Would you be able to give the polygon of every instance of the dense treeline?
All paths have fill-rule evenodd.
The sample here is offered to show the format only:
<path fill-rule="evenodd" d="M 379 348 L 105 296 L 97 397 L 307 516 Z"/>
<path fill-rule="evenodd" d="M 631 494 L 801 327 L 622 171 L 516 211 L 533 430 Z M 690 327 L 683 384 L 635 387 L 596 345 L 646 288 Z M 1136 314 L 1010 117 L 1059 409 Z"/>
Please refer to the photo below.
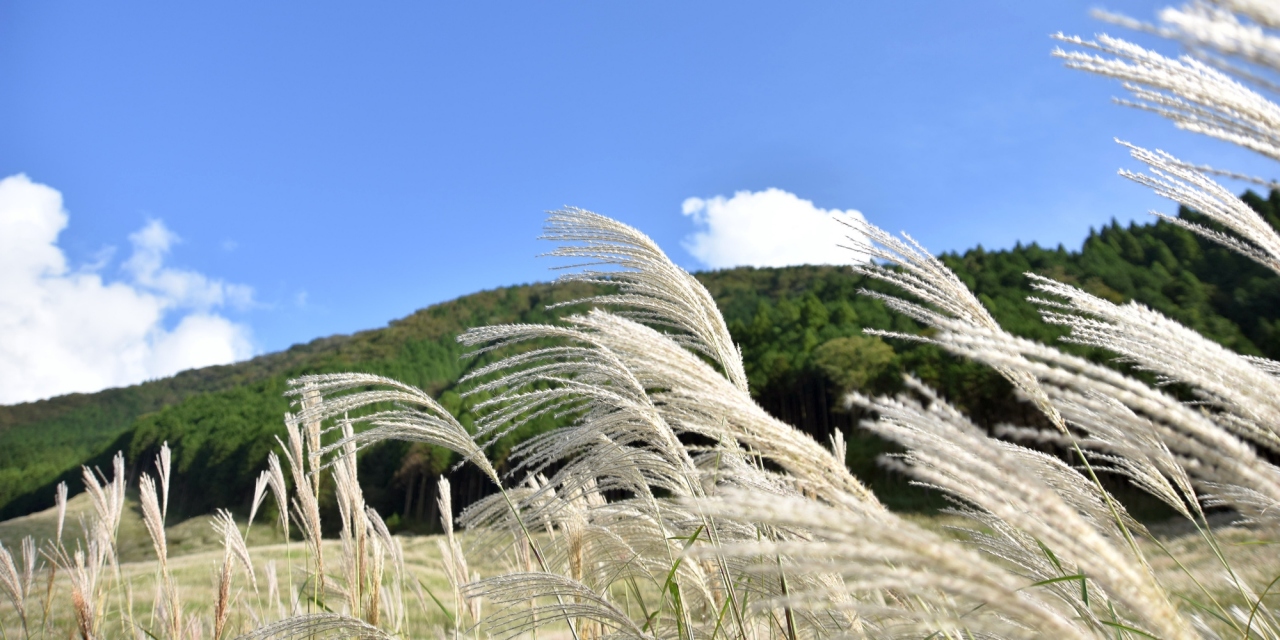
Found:
<path fill-rule="evenodd" d="M 466 424 L 473 422 L 472 407 L 483 397 L 463 397 L 457 379 L 490 359 L 468 359 L 453 338 L 463 329 L 492 322 L 545 322 L 564 311 L 548 312 L 545 305 L 589 294 L 589 288 L 530 285 L 483 292 L 425 309 L 380 330 L 323 340 L 237 365 L 200 370 L 130 388 L 0 408 L 0 516 L 6 517 L 45 507 L 57 479 L 77 480 L 79 464 L 124 449 L 136 474 L 166 439 L 175 451 L 174 509 L 189 516 L 220 506 L 244 504 L 276 436 L 284 434 L 280 417 L 289 405 L 282 395 L 287 378 L 306 373 L 356 370 L 386 375 L 426 388 Z M 904 371 L 912 371 L 985 426 L 1036 421 L 1036 413 L 1015 400 L 1003 378 L 988 369 L 946 356 L 930 345 L 864 336 L 863 327 L 917 333 L 918 327 L 857 290 L 880 287 L 837 267 L 796 267 L 780 269 L 741 268 L 698 275 L 719 302 L 735 339 L 742 347 L 753 394 L 768 411 L 824 441 L 834 429 L 849 430 L 859 417 L 844 410 L 839 399 L 849 391 L 892 392 Z M 1137 300 L 1242 353 L 1280 358 L 1280 279 L 1250 261 L 1165 222 L 1125 227 L 1113 224 L 1091 233 L 1079 251 L 1028 245 L 1000 251 L 973 250 L 941 256 L 1009 331 L 1041 341 L 1054 341 L 1063 332 L 1041 320 L 1024 273 L 1031 272 L 1066 281 L 1112 301 Z M 433 477 L 451 470 L 456 461 L 448 452 L 423 445 L 390 444 L 365 451 L 360 467 L 368 501 L 402 527 L 434 521 Z M 849 464 L 896 507 L 919 505 L 923 495 L 878 469 L 874 461 L 885 445 L 852 432 Z M 464 504 L 485 491 L 484 481 L 465 468 L 454 471 L 455 504 Z M 555 425 L 545 417 L 528 424 L 495 445 L 500 463 L 515 442 Z M 1265 199 L 1251 193 L 1243 197 L 1274 226 L 1280 227 L 1280 192 Z M 1101 361 L 1103 353 L 1077 352 Z"/>

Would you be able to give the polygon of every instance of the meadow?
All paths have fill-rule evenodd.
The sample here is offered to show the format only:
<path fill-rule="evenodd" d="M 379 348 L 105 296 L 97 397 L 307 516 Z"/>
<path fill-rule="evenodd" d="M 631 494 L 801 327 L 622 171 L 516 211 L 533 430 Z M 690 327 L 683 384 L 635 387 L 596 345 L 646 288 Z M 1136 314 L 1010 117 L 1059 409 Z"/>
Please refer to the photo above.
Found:
<path fill-rule="evenodd" d="M 293 606 L 286 581 L 291 563 L 306 564 L 306 554 L 300 545 L 284 543 L 279 527 L 260 523 L 245 538 L 257 576 L 276 571 L 276 590 L 239 587 L 229 634 L 246 634 L 264 623 L 285 619 Z M 167 529 L 172 573 L 195 621 L 210 618 L 218 584 L 211 568 L 219 566 L 223 558 L 223 542 L 216 534 L 210 517 L 195 517 Z M 119 530 L 120 566 L 127 604 L 134 593 L 129 617 L 146 629 L 156 628 L 154 595 L 159 567 L 142 520 L 141 507 L 134 498 L 127 503 Z M 1254 581 L 1280 574 L 1280 560 L 1270 547 L 1246 529 L 1231 527 L 1229 518 L 1220 518 L 1219 537 L 1231 565 L 1247 568 L 1246 580 Z M 424 589 L 438 595 L 450 593 L 449 581 L 443 572 L 439 535 L 396 537 L 404 552 L 405 568 Z M 1152 529 L 1161 545 L 1174 551 L 1193 575 L 1211 571 L 1216 563 L 1213 551 L 1193 528 L 1170 520 Z M 453 601 L 418 601 L 415 593 L 402 605 L 406 614 L 403 637 L 438 638 L 452 636 L 451 616 L 457 614 Z M 57 509 L 51 509 L 0 523 L 0 540 L 13 547 L 21 544 L 21 538 L 48 539 L 56 535 Z M 41 630 L 34 637 L 74 637 L 77 624 L 70 608 L 53 605 L 46 614 L 41 604 L 37 609 Z M 1194 598 L 1197 589 L 1168 557 L 1156 558 L 1154 570 L 1178 597 Z M 502 553 L 478 553 L 475 569 L 482 577 L 510 570 L 515 559 L 509 547 Z M 25 636 L 12 602 L 0 600 L 0 620 L 4 620 L 3 638 L 20 638 Z M 961 518 L 936 514 L 912 516 L 912 522 L 940 532 L 964 524 Z M 51 593 L 47 580 L 37 576 L 36 590 L 46 589 L 45 599 L 54 603 L 66 598 L 70 586 L 66 576 L 55 576 Z M 69 500 L 66 514 L 73 522 L 93 511 L 87 495 Z M 1235 597 L 1225 578 L 1209 586 L 1217 598 L 1228 601 Z M 543 637 L 571 637 L 563 624 L 542 632 Z M 330 558 L 341 555 L 341 544 L 334 540 L 325 541 L 325 552 Z M 105 637 L 128 636 L 116 619 L 116 630 L 106 629 Z M 1157 552 L 1153 541 L 1146 541 L 1144 552 Z M 203 629 L 191 637 L 208 637 L 211 630 Z"/>

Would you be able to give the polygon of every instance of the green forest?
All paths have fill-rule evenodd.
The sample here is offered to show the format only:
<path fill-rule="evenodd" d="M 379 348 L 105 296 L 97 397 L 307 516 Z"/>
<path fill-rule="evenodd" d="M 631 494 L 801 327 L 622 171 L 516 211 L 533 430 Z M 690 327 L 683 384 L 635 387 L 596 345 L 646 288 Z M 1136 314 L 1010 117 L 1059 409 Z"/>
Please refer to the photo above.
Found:
<path fill-rule="evenodd" d="M 478 396 L 465 396 L 458 379 L 496 356 L 469 358 L 454 338 L 465 328 L 493 323 L 550 321 L 576 308 L 547 309 L 548 305 L 581 298 L 597 291 L 585 285 L 530 284 L 485 291 L 423 309 L 378 330 L 321 339 L 239 364 L 196 370 L 136 386 L 0 408 L 0 520 L 51 506 L 55 483 L 65 480 L 78 492 L 81 464 L 103 465 L 116 450 L 124 450 L 133 476 L 148 467 L 163 441 L 175 451 L 171 508 L 184 517 L 201 514 L 219 506 L 248 505 L 254 479 L 283 431 L 286 380 L 302 374 L 357 370 L 389 376 L 425 389 L 469 426 Z M 843 268 L 806 266 L 772 269 L 741 268 L 696 274 L 718 302 L 744 355 L 753 395 L 766 410 L 823 441 L 837 428 L 850 437 L 849 465 L 896 509 L 929 506 L 930 497 L 879 468 L 875 459 L 888 448 L 852 428 L 859 418 L 843 409 L 841 398 L 847 391 L 891 392 L 909 370 L 984 426 L 1037 421 L 1036 412 L 1014 400 L 1007 383 L 994 371 L 948 357 L 929 344 L 864 336 L 864 327 L 918 333 L 919 327 L 858 290 L 884 288 Z M 1280 359 L 1280 279 L 1255 263 L 1166 222 L 1094 229 L 1078 250 L 1022 245 L 996 252 L 977 248 L 940 257 L 977 295 L 1002 325 L 1018 335 L 1045 342 L 1055 341 L 1063 331 L 1040 320 L 1025 273 L 1043 274 L 1116 302 L 1134 300 L 1151 307 L 1238 352 Z M 424 529 L 434 520 L 434 476 L 452 471 L 456 505 L 461 506 L 487 491 L 484 481 L 456 463 L 449 451 L 391 442 L 363 451 L 359 466 L 367 500 L 397 527 Z M 556 425 L 549 417 L 533 421 L 493 444 L 495 460 L 503 462 L 514 443 Z M 1266 198 L 1249 192 L 1243 199 L 1280 229 L 1280 191 Z M 1106 363 L 1104 354 L 1075 349 L 1077 353 Z M 1200 218 L 1185 209 L 1181 217 Z"/>

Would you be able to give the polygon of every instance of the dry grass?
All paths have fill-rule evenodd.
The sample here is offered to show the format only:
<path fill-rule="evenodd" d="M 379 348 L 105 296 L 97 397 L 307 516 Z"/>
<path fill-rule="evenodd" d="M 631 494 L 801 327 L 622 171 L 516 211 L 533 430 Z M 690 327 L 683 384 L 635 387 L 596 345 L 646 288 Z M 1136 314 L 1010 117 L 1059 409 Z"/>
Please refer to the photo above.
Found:
<path fill-rule="evenodd" d="M 236 582 L 232 595 L 235 605 L 228 621 L 230 636 L 246 633 L 262 623 L 279 619 L 288 606 L 288 566 L 294 566 L 295 587 L 305 579 L 309 554 L 301 543 L 282 544 L 279 532 L 260 525 L 254 527 L 249 537 L 250 553 L 260 582 L 257 593 L 242 580 Z M 182 599 L 185 617 L 211 618 L 217 592 L 217 568 L 223 559 L 222 542 L 210 525 L 211 518 L 202 517 L 189 520 L 166 530 L 174 543 L 170 551 L 169 566 Z M 112 608 L 118 595 L 140 629 L 156 629 L 154 598 L 157 584 L 158 565 L 139 516 L 132 527 L 121 526 L 121 548 L 133 556 L 120 564 L 121 588 L 112 587 Z M 438 596 L 447 608 L 452 604 L 445 596 L 451 589 L 442 571 L 436 537 L 398 537 L 404 549 L 406 566 L 416 581 Z M 75 633 L 67 576 L 60 572 L 55 582 L 46 633 L 33 632 L 33 637 L 65 638 Z M 450 626 L 441 610 L 428 598 L 425 607 L 409 594 L 407 635 L 411 637 L 436 637 Z M 0 523 L 0 534 L 7 547 L 9 540 L 53 531 L 52 510 Z M 23 638 L 22 629 L 11 602 L 0 600 L 0 623 L 6 638 Z M 268 599 L 265 575 L 272 562 L 276 563 L 282 596 L 275 603 Z M 502 557 L 478 554 L 478 570 L 487 576 L 504 569 Z M 115 613 L 104 631 L 106 637 L 128 637 Z M 338 558 L 342 550 L 338 540 L 326 540 L 323 544 L 327 557 Z M 48 562 L 37 574 L 38 590 L 44 590 Z M 37 621 L 45 616 L 40 603 L 33 607 Z M 84 501 L 72 500 L 68 510 L 85 507 Z M 309 608 L 304 597 L 300 605 L 305 613 Z M 127 604 L 132 593 L 132 608 Z"/>
<path fill-rule="evenodd" d="M 185 540 L 170 556 L 170 568 L 183 598 L 185 614 L 206 618 L 212 616 L 217 590 L 216 568 L 222 560 L 222 543 L 210 525 L 210 518 L 194 518 L 168 529 L 170 540 Z M 1150 527 L 1157 540 L 1174 554 L 1192 575 L 1212 577 L 1203 583 L 1223 602 L 1237 598 L 1209 545 L 1191 525 L 1175 520 Z M 136 557 L 120 564 L 125 597 L 133 593 L 133 618 L 141 628 L 150 629 L 155 625 L 153 600 L 158 566 L 139 516 L 133 528 L 121 527 L 121 549 L 138 549 Z M 1220 518 L 1215 523 L 1218 540 L 1229 561 L 1248 582 L 1265 584 L 1280 574 L 1280 554 L 1276 553 L 1276 541 L 1259 539 L 1252 530 L 1231 526 L 1228 519 Z M 450 588 L 441 559 L 440 536 L 397 537 L 403 547 L 407 569 L 453 614 Z M 286 567 L 293 563 L 299 581 L 303 580 L 307 559 L 305 547 L 295 542 L 286 549 L 277 531 L 255 525 L 248 543 L 258 576 L 266 575 L 268 563 L 275 562 L 283 590 L 287 590 Z M 266 622 L 280 619 L 278 606 L 267 600 L 265 578 L 257 593 L 241 584 L 233 594 L 237 604 L 227 624 L 234 635 L 246 633 Z M 429 638 L 449 636 L 452 628 L 448 618 L 428 595 L 425 603 L 410 595 L 408 624 L 403 637 Z M 1161 583 L 1177 596 L 1195 600 L 1203 599 L 1200 591 L 1171 558 L 1163 554 L 1153 540 L 1143 543 Z M 517 558 L 502 542 L 489 549 L 475 549 L 475 535 L 465 533 L 463 546 L 471 548 L 472 567 L 485 577 L 513 571 Z M 33 637 L 63 638 L 73 635 L 74 623 L 65 576 L 59 576 L 54 587 L 54 602 L 46 625 L 48 630 Z M 55 513 L 51 510 L 0 522 L 0 538 L 7 547 L 10 540 L 53 531 Z M 949 515 L 911 515 L 904 518 L 927 529 L 945 533 L 972 524 L 964 517 Z M 0 625 L 6 638 L 22 638 L 22 630 L 12 603 L 0 599 Z M 547 639 L 572 637 L 562 625 L 540 631 L 540 636 Z M 327 555 L 337 557 L 341 552 L 339 540 L 325 540 L 324 548 Z M 83 499 L 70 501 L 69 514 L 88 507 Z M 107 637 L 124 637 L 123 628 L 106 629 Z M 44 612 L 37 605 L 35 615 L 43 618 Z M 279 605 L 288 607 L 282 596 Z"/>

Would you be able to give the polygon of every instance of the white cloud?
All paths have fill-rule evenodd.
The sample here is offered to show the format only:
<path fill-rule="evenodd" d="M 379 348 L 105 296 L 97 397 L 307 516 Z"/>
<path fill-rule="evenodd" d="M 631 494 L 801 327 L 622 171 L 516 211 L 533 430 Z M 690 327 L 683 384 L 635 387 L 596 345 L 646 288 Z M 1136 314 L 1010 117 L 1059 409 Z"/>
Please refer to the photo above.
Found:
<path fill-rule="evenodd" d="M 862 219 L 862 214 L 855 210 L 819 209 L 810 201 L 775 187 L 760 192 L 738 191 L 730 198 L 719 196 L 708 199 L 692 197 L 683 201 L 682 210 L 701 230 L 685 238 L 685 248 L 708 268 L 724 268 L 736 266 L 774 267 L 803 264 L 849 264 L 866 258 L 840 246 L 853 231 L 837 222 L 837 217 L 846 216 Z"/>
<path fill-rule="evenodd" d="M 72 271 L 56 240 L 69 221 L 59 191 L 17 174 L 0 180 L 0 404 L 24 402 L 72 392 L 89 392 L 169 375 L 186 369 L 241 360 L 254 354 L 248 327 L 214 313 L 219 306 L 250 306 L 253 292 L 247 286 L 230 284 L 194 272 L 164 266 L 164 258 L 178 237 L 155 219 L 130 236 L 133 252 L 123 265 L 124 281 L 105 282 L 99 272 L 111 258 L 105 251 L 94 264 Z"/>

